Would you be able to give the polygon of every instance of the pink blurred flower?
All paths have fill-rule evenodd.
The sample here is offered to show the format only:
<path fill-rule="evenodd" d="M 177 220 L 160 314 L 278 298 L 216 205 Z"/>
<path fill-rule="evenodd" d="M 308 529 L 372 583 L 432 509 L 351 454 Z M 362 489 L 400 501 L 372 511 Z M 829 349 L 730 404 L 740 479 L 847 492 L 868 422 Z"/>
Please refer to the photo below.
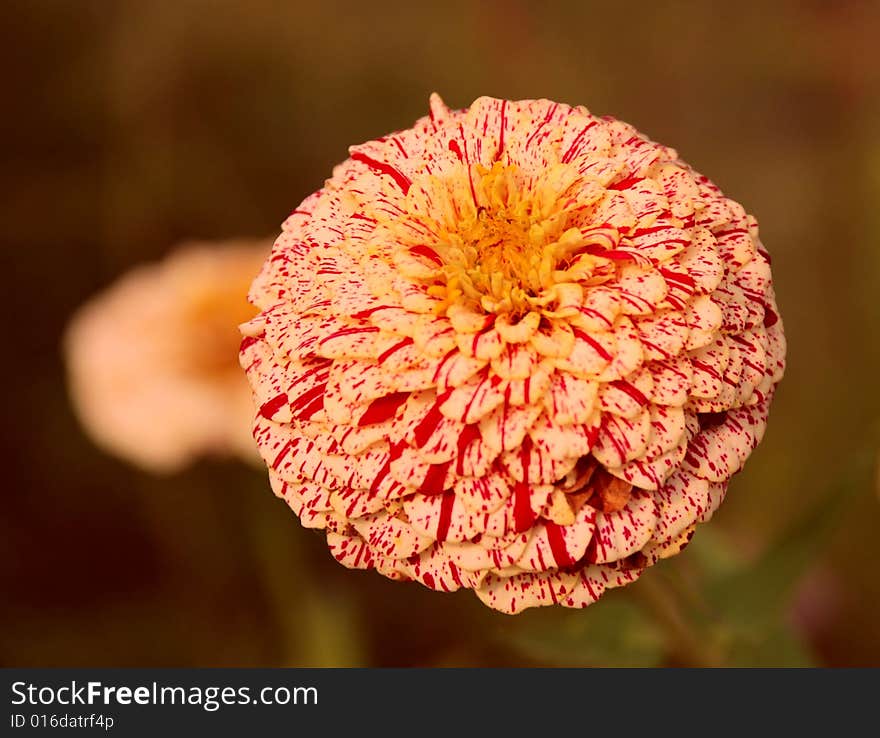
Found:
<path fill-rule="evenodd" d="M 246 301 L 247 288 L 270 249 L 268 240 L 185 244 L 160 263 L 138 267 L 82 307 L 70 322 L 64 341 L 71 395 L 81 421 L 97 444 L 132 463 L 155 472 L 175 471 L 203 454 L 231 454 L 254 460 L 257 454 L 249 429 L 254 406 L 237 362 L 238 324 L 253 317 L 255 310 Z"/>
<path fill-rule="evenodd" d="M 547 100 L 514 102 L 480 97 L 469 110 L 452 111 L 433 95 L 430 114 L 411 128 L 350 149 L 351 158 L 336 167 L 330 180 L 292 212 L 249 296 L 261 313 L 244 328 L 241 357 L 259 406 L 255 434 L 276 494 L 286 500 L 307 527 L 325 529 L 333 556 L 350 568 L 374 568 L 391 579 L 413 579 L 437 590 L 473 589 L 487 605 L 509 614 L 536 605 L 587 606 L 606 590 L 632 581 L 649 565 L 684 548 L 696 524 L 709 518 L 764 431 L 770 400 L 783 372 L 785 343 L 772 289 L 769 257 L 760 243 L 756 221 L 665 146 L 654 143 L 625 123 Z"/>

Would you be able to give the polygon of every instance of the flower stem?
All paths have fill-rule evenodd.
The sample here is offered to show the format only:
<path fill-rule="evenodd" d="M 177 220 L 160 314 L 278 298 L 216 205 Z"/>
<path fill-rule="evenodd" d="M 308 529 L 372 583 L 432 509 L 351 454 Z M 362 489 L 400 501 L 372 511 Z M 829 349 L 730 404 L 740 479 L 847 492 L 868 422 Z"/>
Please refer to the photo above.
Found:
<path fill-rule="evenodd" d="M 674 589 L 659 580 L 659 572 L 652 572 L 650 576 L 641 578 L 632 588 L 632 593 L 636 600 L 643 608 L 665 631 L 672 647 L 672 651 L 677 661 L 686 666 L 704 668 L 724 666 L 724 659 L 717 646 L 700 634 L 695 626 L 685 615 Z"/>

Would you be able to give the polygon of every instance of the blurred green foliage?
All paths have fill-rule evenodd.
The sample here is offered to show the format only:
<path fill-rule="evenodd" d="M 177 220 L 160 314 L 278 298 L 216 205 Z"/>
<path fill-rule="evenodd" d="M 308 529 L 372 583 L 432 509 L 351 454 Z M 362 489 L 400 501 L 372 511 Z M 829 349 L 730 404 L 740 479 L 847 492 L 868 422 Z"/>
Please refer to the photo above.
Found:
<path fill-rule="evenodd" d="M 880 354 L 880 58 L 880 4 L 867 2 L 677 3 L 622 4 L 590 2 L 294 3 L 182 0 L 175 2 L 21 0 L 5 6 L 7 71 L 3 183 L 4 265 L 15 314 L 7 324 L 5 384 L 8 389 L 4 504 L 0 519 L 0 662 L 9 665 L 685 665 L 880 664 L 880 583 L 873 566 L 880 513 L 877 485 Z M 134 264 L 160 256 L 181 239 L 268 235 L 346 154 L 346 146 L 411 124 L 435 89 L 456 107 L 482 94 L 558 99 L 622 118 L 671 146 L 759 217 L 790 345 L 788 374 L 777 395 L 766 439 L 732 487 L 715 521 L 698 530 L 691 548 L 585 612 L 545 610 L 510 618 L 487 611 L 468 592 L 445 596 L 343 569 L 331 561 L 320 535 L 302 529 L 257 473 L 223 462 L 206 462 L 170 479 L 151 478 L 100 454 L 82 434 L 67 403 L 57 344 L 64 325 L 75 306 Z"/>

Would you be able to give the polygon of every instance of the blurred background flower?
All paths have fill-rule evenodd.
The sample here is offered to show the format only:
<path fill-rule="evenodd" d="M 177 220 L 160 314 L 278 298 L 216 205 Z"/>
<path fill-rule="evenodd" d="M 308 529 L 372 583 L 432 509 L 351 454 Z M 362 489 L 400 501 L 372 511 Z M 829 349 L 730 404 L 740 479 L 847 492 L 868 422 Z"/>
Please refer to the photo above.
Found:
<path fill-rule="evenodd" d="M 268 255 L 271 243 L 267 240 L 183 245 L 160 263 L 135 268 L 79 310 L 66 331 L 65 344 L 71 395 L 82 423 L 97 444 L 136 465 L 155 472 L 175 472 L 201 455 L 233 455 L 260 462 L 252 436 L 253 402 L 235 357 L 240 340 L 237 327 L 256 313 L 247 301 L 248 286 Z"/>
<path fill-rule="evenodd" d="M 880 581 L 872 567 L 880 516 L 872 468 L 878 453 L 880 318 L 880 64 L 872 53 L 880 30 L 878 3 L 840 2 L 647 3 L 636 22 L 629 6 L 568 0 L 542 5 L 520 1 L 372 6 L 354 2 L 294 3 L 183 0 L 175 3 L 21 0 L 6 7 L 7 114 L 1 123 L 7 152 L 2 170 L 5 273 L 14 313 L 7 323 L 5 375 L 9 424 L 4 440 L 6 492 L 0 522 L 0 663 L 20 665 L 331 665 L 604 665 L 681 663 L 880 665 Z M 484 94 L 513 99 L 547 97 L 614 115 L 676 149 L 759 219 L 789 340 L 788 368 L 763 445 L 731 485 L 724 507 L 684 553 L 586 612 L 531 611 L 512 619 L 489 612 L 465 593 L 442 595 L 372 577 L 354 577 L 331 561 L 321 537 L 303 529 L 268 492 L 265 476 L 233 460 L 205 460 L 165 478 L 144 474 L 98 450 L 82 432 L 67 394 L 61 337 L 75 309 L 133 267 L 162 258 L 171 243 L 277 231 L 290 210 L 345 156 L 348 144 L 412 124 L 433 89 L 457 108 Z"/>

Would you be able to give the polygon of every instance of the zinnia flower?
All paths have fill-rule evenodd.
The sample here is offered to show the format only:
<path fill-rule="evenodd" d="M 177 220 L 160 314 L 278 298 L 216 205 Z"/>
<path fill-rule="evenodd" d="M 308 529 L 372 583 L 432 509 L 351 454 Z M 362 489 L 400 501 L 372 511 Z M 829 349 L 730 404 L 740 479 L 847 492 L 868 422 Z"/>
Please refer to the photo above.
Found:
<path fill-rule="evenodd" d="M 161 263 L 136 268 L 80 309 L 67 328 L 65 347 L 71 395 L 83 425 L 100 447 L 153 472 L 170 472 L 205 454 L 231 454 L 259 461 L 249 429 L 254 410 L 251 394 L 237 363 L 238 325 L 256 313 L 246 300 L 248 286 L 269 252 L 270 242 L 261 240 L 183 245 Z"/>
<path fill-rule="evenodd" d="M 760 243 L 756 221 L 668 148 L 652 142 L 625 123 L 555 102 L 478 99 L 469 110 L 452 111 L 433 95 L 429 115 L 408 129 L 353 148 L 323 187 L 292 212 L 249 296 L 261 313 L 244 327 L 241 356 L 259 405 L 255 434 L 276 494 L 286 500 L 306 527 L 325 529 L 331 553 L 342 563 L 440 590 L 473 589 L 485 604 L 508 614 L 546 603 L 583 608 L 611 588 L 633 581 L 647 566 L 684 548 L 698 522 L 707 520 L 722 501 L 727 484 L 762 437 L 774 388 L 784 372 L 784 337 L 772 290 L 769 257 Z"/>

